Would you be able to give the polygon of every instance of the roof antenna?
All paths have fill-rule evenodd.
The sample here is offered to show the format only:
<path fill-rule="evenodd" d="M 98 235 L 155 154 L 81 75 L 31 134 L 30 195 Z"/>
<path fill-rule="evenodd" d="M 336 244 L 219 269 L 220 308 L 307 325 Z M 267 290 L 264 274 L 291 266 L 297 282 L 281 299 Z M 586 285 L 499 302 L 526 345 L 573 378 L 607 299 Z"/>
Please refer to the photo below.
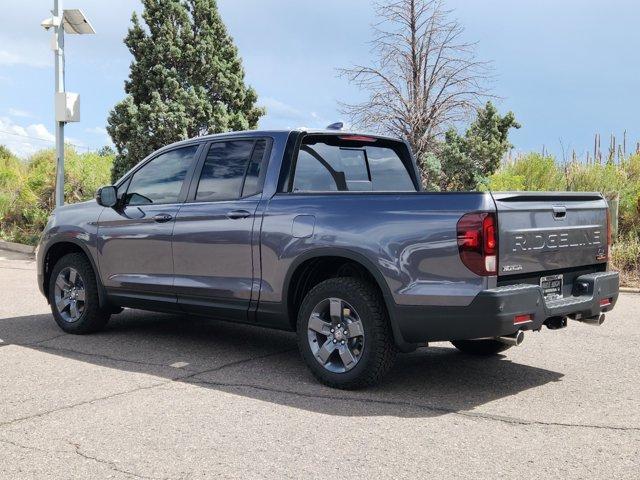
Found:
<path fill-rule="evenodd" d="M 342 122 L 336 122 L 331 124 L 326 127 L 327 130 L 342 130 L 344 127 L 344 123 Z"/>

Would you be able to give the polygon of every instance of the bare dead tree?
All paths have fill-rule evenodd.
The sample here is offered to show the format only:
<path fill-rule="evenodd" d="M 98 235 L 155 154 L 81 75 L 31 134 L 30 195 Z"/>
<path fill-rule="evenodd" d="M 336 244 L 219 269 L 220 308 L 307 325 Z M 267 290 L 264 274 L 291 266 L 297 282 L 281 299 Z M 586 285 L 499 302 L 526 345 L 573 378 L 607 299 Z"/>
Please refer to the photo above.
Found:
<path fill-rule="evenodd" d="M 491 96 L 486 88 L 491 72 L 490 63 L 476 59 L 475 44 L 462 40 L 464 28 L 456 21 L 451 19 L 451 11 L 445 9 L 441 0 L 397 0 L 376 2 L 376 8 L 381 21 L 373 26 L 372 52 L 377 56 L 373 66 L 355 65 L 350 68 L 340 69 L 340 73 L 369 94 L 368 99 L 360 104 L 342 104 L 342 111 L 355 126 L 404 138 L 408 140 L 419 160 L 427 153 L 435 151 L 438 141 L 448 128 L 469 117 L 482 102 Z"/>

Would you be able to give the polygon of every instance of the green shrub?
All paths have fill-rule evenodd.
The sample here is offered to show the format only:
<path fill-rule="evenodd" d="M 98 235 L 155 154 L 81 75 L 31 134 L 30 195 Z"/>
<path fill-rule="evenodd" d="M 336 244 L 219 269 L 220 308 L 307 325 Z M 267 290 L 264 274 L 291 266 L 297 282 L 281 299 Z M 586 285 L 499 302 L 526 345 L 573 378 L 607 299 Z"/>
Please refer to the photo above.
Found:
<path fill-rule="evenodd" d="M 621 273 L 621 283 L 625 285 L 634 286 L 640 286 L 640 238 L 637 233 L 633 232 L 620 237 L 617 242 L 613 245 L 611 253 L 611 262 L 613 267 Z"/>
<path fill-rule="evenodd" d="M 628 234 L 621 237 L 612 247 L 612 262 L 618 270 L 637 272 L 640 270 L 640 238 L 634 234 Z"/>
<path fill-rule="evenodd" d="M 516 159 L 513 163 L 504 165 L 493 175 L 489 178 L 489 185 L 492 190 L 497 191 L 517 191 L 521 190 L 534 191 L 556 191 L 565 189 L 566 183 L 562 169 L 559 168 L 553 157 L 547 156 L 543 156 L 537 153 L 530 153 Z"/>
<path fill-rule="evenodd" d="M 55 190 L 55 151 L 51 149 L 39 151 L 24 162 L 9 154 L 6 150 L 0 149 L 0 237 L 12 241 L 29 244 L 36 244 L 40 234 L 46 224 L 47 219 L 55 204 L 54 194 Z M 90 199 L 99 186 L 110 183 L 110 174 L 113 156 L 90 153 L 78 154 L 72 147 L 67 147 L 65 153 L 65 203 L 73 203 Z"/>

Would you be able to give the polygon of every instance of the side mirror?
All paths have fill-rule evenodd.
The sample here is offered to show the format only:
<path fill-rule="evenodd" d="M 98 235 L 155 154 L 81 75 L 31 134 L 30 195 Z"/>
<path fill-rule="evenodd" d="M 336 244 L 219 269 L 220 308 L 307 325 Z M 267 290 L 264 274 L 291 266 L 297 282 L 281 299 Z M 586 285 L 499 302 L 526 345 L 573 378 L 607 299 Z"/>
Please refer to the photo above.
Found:
<path fill-rule="evenodd" d="M 98 204 L 102 206 L 111 208 L 117 205 L 117 192 L 116 187 L 112 186 L 102 186 L 96 193 L 96 200 Z"/>

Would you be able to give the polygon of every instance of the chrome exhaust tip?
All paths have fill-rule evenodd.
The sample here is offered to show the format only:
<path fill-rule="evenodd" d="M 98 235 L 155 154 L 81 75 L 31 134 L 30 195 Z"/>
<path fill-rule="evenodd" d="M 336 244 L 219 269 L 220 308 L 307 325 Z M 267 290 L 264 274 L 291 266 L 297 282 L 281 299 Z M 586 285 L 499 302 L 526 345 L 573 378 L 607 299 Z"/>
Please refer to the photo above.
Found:
<path fill-rule="evenodd" d="M 604 323 L 605 319 L 605 314 L 600 314 L 595 316 L 586 318 L 582 318 L 577 321 L 579 321 L 586 324 L 596 326 L 600 326 Z"/>
<path fill-rule="evenodd" d="M 517 332 L 511 335 L 505 336 L 496 337 L 495 339 L 500 342 L 507 345 L 512 346 L 520 346 L 524 340 L 524 333 L 522 330 L 518 330 Z"/>

